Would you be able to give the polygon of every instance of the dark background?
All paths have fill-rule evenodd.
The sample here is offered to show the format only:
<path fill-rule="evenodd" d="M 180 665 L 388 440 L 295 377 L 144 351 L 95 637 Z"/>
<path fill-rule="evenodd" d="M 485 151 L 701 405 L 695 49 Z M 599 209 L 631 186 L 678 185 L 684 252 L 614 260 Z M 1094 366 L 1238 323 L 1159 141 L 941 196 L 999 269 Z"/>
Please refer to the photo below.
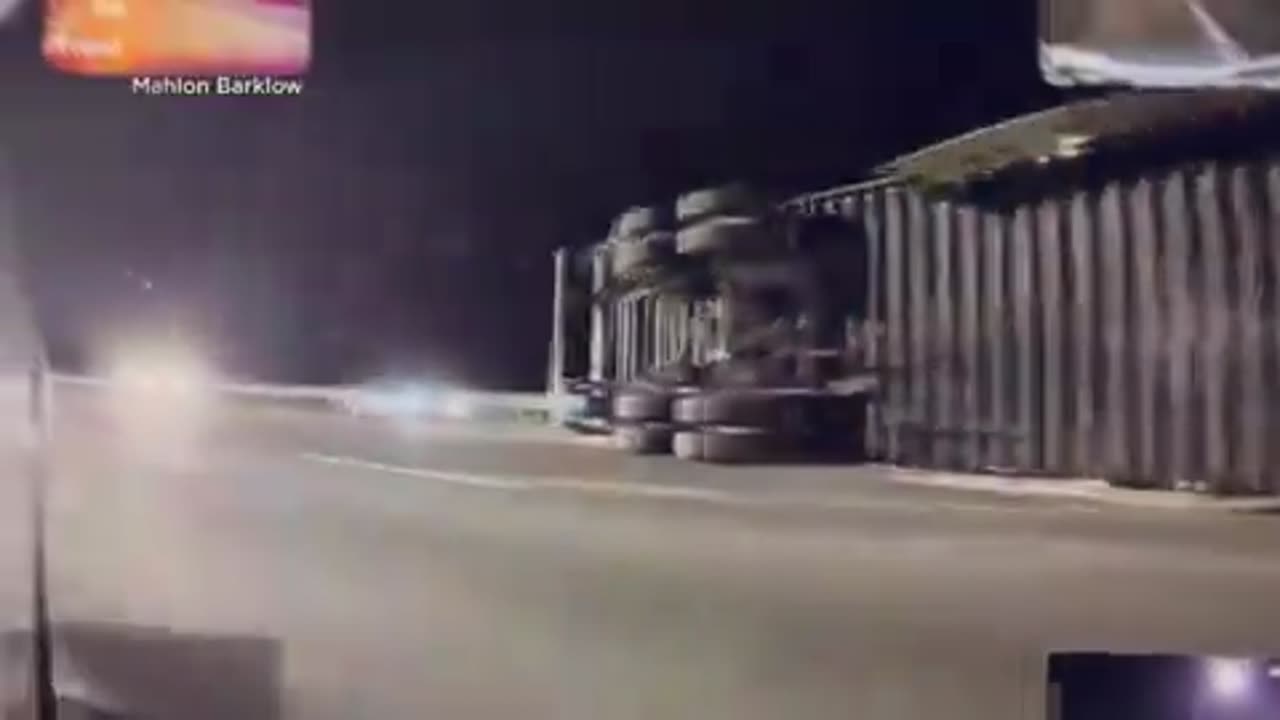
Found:
<path fill-rule="evenodd" d="M 1274 661 L 1254 658 L 1255 672 L 1246 692 L 1237 698 L 1227 699 L 1213 694 L 1207 680 L 1207 666 L 1213 660 L 1207 657 L 1160 655 L 1114 655 L 1102 653 L 1064 653 L 1051 656 L 1047 681 L 1058 688 L 1057 698 L 1050 690 L 1049 703 L 1057 703 L 1057 713 L 1048 716 L 1057 720 L 1263 720 L 1274 718 L 1280 703 L 1280 682 L 1267 676 L 1263 668 L 1274 666 Z"/>
<path fill-rule="evenodd" d="M 317 1 L 317 56 L 302 98 L 169 98 L 132 96 L 127 81 L 64 78 L 44 68 L 38 50 L 39 11 L 33 4 L 0 31 L 0 140 L 14 160 L 21 235 L 43 326 L 60 367 L 83 368 L 103 342 L 135 333 L 178 332 L 202 338 L 232 375 L 281 382 L 344 382 L 391 370 L 498 388 L 535 388 L 543 381 L 550 316 L 551 250 L 600 240 L 612 216 L 629 204 L 669 200 L 681 191 L 722 180 L 743 178 L 780 194 L 816 190 L 858 179 L 875 163 L 967 129 L 1055 102 L 1059 97 L 1039 80 L 1036 60 L 1036 3 L 1030 0 L 720 3 L 599 2 L 575 6 L 527 2 Z"/>

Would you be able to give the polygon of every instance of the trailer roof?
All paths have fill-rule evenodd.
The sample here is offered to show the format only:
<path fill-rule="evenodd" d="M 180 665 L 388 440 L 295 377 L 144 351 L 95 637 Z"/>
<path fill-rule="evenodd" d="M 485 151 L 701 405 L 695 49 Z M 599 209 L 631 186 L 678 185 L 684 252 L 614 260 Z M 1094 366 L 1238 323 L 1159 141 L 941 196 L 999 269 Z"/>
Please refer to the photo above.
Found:
<path fill-rule="evenodd" d="M 1276 95 L 1254 90 L 1226 90 L 1218 91 L 1129 92 L 1078 102 L 1016 118 L 965 134 L 893 160 L 876 169 L 876 174 L 903 182 L 930 185 L 953 185 L 991 177 L 1010 167 L 1029 164 L 1047 165 L 1067 161 L 1110 147 L 1134 145 L 1214 126 L 1222 122 L 1239 122 L 1257 114 L 1259 110 L 1280 108 Z"/>

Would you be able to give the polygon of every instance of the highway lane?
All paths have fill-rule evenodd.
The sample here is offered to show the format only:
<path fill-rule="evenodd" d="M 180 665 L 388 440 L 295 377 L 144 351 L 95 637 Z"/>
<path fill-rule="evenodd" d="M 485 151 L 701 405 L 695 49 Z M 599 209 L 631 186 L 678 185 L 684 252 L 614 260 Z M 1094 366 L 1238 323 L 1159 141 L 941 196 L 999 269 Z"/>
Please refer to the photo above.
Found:
<path fill-rule="evenodd" d="M 1005 497 L 896 485 L 859 469 L 775 468 L 728 470 L 628 458 L 606 450 L 561 442 L 533 429 L 405 427 L 288 410 L 226 408 L 193 427 L 173 415 L 135 427 L 82 402 L 63 415 L 51 502 L 51 597 L 61 647 L 59 673 L 152 717 L 765 718 L 1039 717 L 1042 652 L 1054 647 L 1242 653 L 1280 650 L 1273 600 L 1280 589 L 1280 529 L 1271 517 L 1116 509 L 1070 501 Z"/>
<path fill-rule="evenodd" d="M 0 462 L 6 470 L 0 477 L 0 717 L 26 720 L 23 711 L 31 709 L 27 703 L 32 677 L 31 635 L 33 612 L 32 484 L 35 456 L 29 452 L 26 429 L 18 419 L 25 415 L 25 405 L 11 396 L 9 389 L 0 381 Z"/>

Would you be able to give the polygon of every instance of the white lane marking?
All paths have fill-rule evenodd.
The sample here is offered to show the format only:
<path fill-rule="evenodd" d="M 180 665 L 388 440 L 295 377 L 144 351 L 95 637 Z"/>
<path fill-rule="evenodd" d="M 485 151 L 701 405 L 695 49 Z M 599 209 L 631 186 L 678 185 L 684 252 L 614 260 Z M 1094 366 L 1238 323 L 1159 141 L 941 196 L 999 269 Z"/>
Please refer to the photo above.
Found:
<path fill-rule="evenodd" d="M 748 499 L 735 496 L 725 492 L 712 489 L 677 486 L 669 486 L 627 482 L 614 484 L 602 482 L 556 478 L 550 478 L 536 484 L 542 487 L 572 491 L 624 496 L 688 500 L 728 504 L 737 502 L 744 503 Z"/>
<path fill-rule="evenodd" d="M 1031 508 L 1023 506 L 1001 506 L 970 502 L 904 501 L 864 498 L 856 499 L 802 495 L 745 496 L 715 489 L 673 485 L 660 485 L 632 482 L 593 481 L 560 477 L 518 476 L 497 476 L 437 470 L 389 464 L 350 457 L 303 453 L 301 459 L 334 466 L 342 466 L 434 481 L 471 488 L 512 491 L 555 490 L 616 497 L 690 501 L 737 507 L 808 507 L 832 510 L 878 509 L 916 512 L 961 511 L 991 513 L 1025 513 L 1039 510 L 1057 512 L 1068 511 L 1093 512 L 1093 507 L 1072 505 L 1050 508 Z"/>
<path fill-rule="evenodd" d="M 734 496 L 715 490 L 686 487 L 643 484 L 613 484 L 566 478 L 525 476 L 503 477 L 386 464 L 357 458 L 305 453 L 302 459 L 331 465 L 352 467 L 476 488 L 524 491 L 541 488 L 614 495 L 726 502 L 734 501 Z"/>
<path fill-rule="evenodd" d="M 487 489 L 510 490 L 528 490 L 531 486 L 529 482 L 522 480 L 434 470 L 386 464 L 354 458 L 307 453 L 301 456 L 308 461 L 332 465 L 352 467 L 398 475 L 416 477 L 450 484 Z"/>

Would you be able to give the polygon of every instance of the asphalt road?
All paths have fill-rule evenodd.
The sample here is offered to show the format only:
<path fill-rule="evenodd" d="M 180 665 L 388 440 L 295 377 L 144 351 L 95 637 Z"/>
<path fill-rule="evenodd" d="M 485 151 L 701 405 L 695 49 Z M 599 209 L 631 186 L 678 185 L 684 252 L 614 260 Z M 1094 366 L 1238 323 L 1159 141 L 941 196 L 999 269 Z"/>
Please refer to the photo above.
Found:
<path fill-rule="evenodd" d="M 1280 655 L 1280 518 L 1217 512 L 1119 509 L 1078 501 L 1007 497 L 893 484 L 873 471 L 845 468 L 714 469 L 662 459 L 632 459 L 526 428 L 403 427 L 283 409 L 209 408 L 207 413 L 156 412 L 132 420 L 82 398 L 63 405 L 50 498 L 50 593 L 60 685 L 147 717 L 573 719 L 732 718 L 1042 718 L 1044 654 L 1052 648 Z M 22 542 L 4 525 L 5 547 Z M 21 566 L 3 565 L 6 578 L 20 576 Z"/>
<path fill-rule="evenodd" d="M 36 475 L 24 425 L 5 421 L 11 417 L 22 418 L 23 402 L 12 397 L 0 378 L 0 462 L 7 472 L 0 476 L 0 716 L 18 718 L 10 712 L 20 707 L 31 686 L 32 656 L 30 643 L 34 602 L 32 530 L 33 511 L 31 478 Z"/>

